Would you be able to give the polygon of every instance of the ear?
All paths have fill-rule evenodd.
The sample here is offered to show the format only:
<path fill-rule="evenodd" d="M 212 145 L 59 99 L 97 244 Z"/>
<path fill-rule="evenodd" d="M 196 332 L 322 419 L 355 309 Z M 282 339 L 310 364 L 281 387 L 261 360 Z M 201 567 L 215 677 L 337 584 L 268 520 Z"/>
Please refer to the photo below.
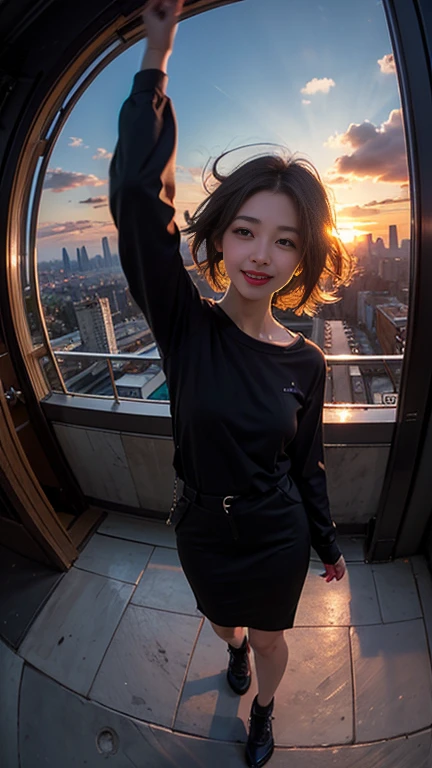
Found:
<path fill-rule="evenodd" d="M 213 244 L 217 252 L 222 252 L 223 248 L 222 247 L 222 242 L 221 238 L 214 238 L 213 240 Z"/>

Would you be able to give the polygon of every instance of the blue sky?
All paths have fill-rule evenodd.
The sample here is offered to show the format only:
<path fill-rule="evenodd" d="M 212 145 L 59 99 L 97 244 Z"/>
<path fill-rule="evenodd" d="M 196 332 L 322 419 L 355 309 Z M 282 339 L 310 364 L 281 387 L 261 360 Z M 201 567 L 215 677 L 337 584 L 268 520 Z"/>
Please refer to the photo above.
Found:
<path fill-rule="evenodd" d="M 370 231 L 385 237 L 388 223 L 398 223 L 400 237 L 409 237 L 409 206 L 399 94 L 386 21 L 381 1 L 367 0 L 358 3 L 336 0 L 317 2 L 310 0 L 245 0 L 196 16 L 180 24 L 169 66 L 168 94 L 173 99 L 179 126 L 177 205 L 179 224 L 183 225 L 182 210 L 194 207 L 202 197 L 198 171 L 208 159 L 225 149 L 252 142 L 277 142 L 311 159 L 332 189 L 338 212 L 338 226 L 348 242 L 350 234 Z M 108 162 L 116 140 L 118 111 L 129 92 L 134 74 L 139 68 L 145 43 L 141 42 L 119 56 L 95 80 L 68 118 L 52 154 L 39 219 L 38 255 L 40 260 L 59 258 L 63 244 L 74 257 L 75 247 L 85 243 L 91 256 L 100 251 L 100 238 L 106 233 L 116 251 L 115 231 L 106 205 Z"/>

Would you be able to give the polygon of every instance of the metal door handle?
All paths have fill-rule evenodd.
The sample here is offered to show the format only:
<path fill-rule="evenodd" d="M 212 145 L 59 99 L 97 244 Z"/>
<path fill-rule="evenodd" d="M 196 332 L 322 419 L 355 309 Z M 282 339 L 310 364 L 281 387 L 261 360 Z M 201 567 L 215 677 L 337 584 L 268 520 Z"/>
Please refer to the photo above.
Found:
<path fill-rule="evenodd" d="M 7 401 L 10 406 L 16 405 L 17 402 L 25 403 L 25 400 L 22 391 L 17 390 L 13 387 L 10 387 L 5 393 L 5 397 Z"/>

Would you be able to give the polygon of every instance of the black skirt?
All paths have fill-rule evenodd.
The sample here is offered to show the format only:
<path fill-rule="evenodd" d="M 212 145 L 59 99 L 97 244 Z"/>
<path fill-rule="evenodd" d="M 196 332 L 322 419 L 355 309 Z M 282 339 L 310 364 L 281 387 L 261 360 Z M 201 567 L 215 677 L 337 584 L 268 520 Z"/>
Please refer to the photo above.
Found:
<path fill-rule="evenodd" d="M 243 626 L 261 630 L 273 631 L 291 628 L 307 573 L 310 556 L 310 536 L 308 520 L 298 489 L 287 476 L 285 485 L 273 487 L 269 491 L 253 497 L 239 497 L 233 501 L 229 511 L 231 521 L 221 505 L 219 510 L 205 508 L 181 495 L 173 516 L 179 557 L 184 573 L 195 596 L 197 607 L 210 621 L 225 627 Z"/>

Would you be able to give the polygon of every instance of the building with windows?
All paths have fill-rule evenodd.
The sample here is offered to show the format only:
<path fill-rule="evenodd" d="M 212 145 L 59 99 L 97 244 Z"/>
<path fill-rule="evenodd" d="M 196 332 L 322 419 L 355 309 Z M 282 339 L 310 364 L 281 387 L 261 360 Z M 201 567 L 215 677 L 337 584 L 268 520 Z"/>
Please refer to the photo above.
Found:
<path fill-rule="evenodd" d="M 359 323 L 366 327 L 369 332 L 374 331 L 376 324 L 376 308 L 378 305 L 399 304 L 398 299 L 387 291 L 382 292 L 366 291 L 359 291 L 357 295 L 357 319 Z"/>
<path fill-rule="evenodd" d="M 75 305 L 75 309 L 77 320 L 82 342 L 87 351 L 117 353 L 117 345 L 111 315 L 110 306 L 108 298 L 100 298 L 97 294 L 93 298 Z"/>
<path fill-rule="evenodd" d="M 393 355 L 394 354 L 401 354 L 404 346 L 408 314 L 408 306 L 404 304 L 396 304 L 392 305 L 378 305 L 376 308 L 376 332 L 383 354 Z"/>

